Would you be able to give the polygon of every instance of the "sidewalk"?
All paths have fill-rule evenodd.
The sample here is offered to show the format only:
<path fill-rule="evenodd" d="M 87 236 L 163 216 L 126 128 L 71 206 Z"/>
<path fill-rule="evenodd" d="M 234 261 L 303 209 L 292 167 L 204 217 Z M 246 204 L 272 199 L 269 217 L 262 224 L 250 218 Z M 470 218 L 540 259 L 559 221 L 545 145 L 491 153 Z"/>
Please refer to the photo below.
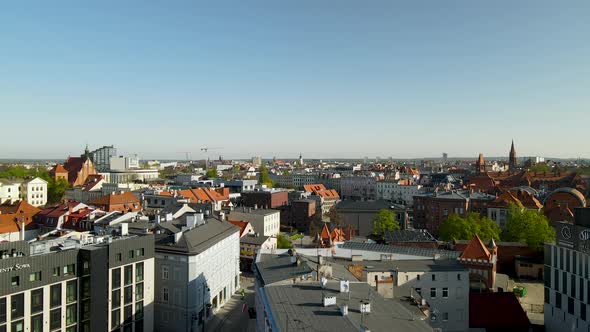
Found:
<path fill-rule="evenodd" d="M 206 324 L 206 332 L 232 331 L 255 332 L 255 319 L 250 319 L 248 313 L 247 308 L 254 307 L 254 295 L 252 287 L 245 287 L 245 298 L 243 301 L 240 294 L 234 294 L 223 307 L 218 310 L 215 314 Z M 242 312 L 244 302 L 247 305 L 246 311 Z M 248 286 L 247 284 L 243 286 Z"/>

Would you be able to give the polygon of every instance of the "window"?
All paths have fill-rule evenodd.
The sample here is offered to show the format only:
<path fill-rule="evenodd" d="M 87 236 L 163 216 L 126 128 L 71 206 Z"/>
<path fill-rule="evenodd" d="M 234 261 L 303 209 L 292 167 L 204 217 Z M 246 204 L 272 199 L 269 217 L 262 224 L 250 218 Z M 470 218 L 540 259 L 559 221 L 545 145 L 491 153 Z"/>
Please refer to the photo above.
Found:
<path fill-rule="evenodd" d="M 75 272 L 75 264 L 70 264 L 65 266 L 64 266 L 63 270 L 64 272 L 64 276 L 71 275 L 73 275 Z"/>
<path fill-rule="evenodd" d="M 121 262 L 122 260 L 122 255 L 121 253 L 117 253 L 116 256 L 116 260 L 117 262 Z"/>
<path fill-rule="evenodd" d="M 32 290 L 31 293 L 31 313 L 43 312 L 43 288 L 39 288 L 41 289 Z"/>
<path fill-rule="evenodd" d="M 421 292 L 421 288 L 415 288 L 416 293 L 421 296 L 422 295 Z"/>
<path fill-rule="evenodd" d="M 69 303 L 75 302 L 77 299 L 77 280 L 71 280 L 73 281 L 68 281 L 66 285 L 66 302 Z"/>
<path fill-rule="evenodd" d="M 436 278 L 434 272 L 431 277 L 433 282 L 434 280 L 435 282 Z"/>
<path fill-rule="evenodd" d="M 77 321 L 77 305 L 75 304 L 73 304 L 66 307 L 66 325 L 68 325 L 75 324 Z"/>
<path fill-rule="evenodd" d="M 133 319 L 132 320 L 133 314 L 132 305 L 126 305 L 124 309 L 124 324 L 126 324 L 130 323 Z"/>
<path fill-rule="evenodd" d="M 128 253 L 128 257 L 129 259 L 133 259 L 134 257 L 134 250 L 129 250 Z"/>
<path fill-rule="evenodd" d="M 136 249 L 136 251 L 135 256 L 138 257 L 142 257 L 143 255 L 143 248 L 139 249 Z"/>
<path fill-rule="evenodd" d="M 7 318 L 7 312 L 6 314 L 7 306 L 7 299 L 5 298 L 1 298 L 0 301 L 0 323 L 5 323 Z"/>
<path fill-rule="evenodd" d="M 560 293 L 556 291 L 555 294 L 555 304 L 556 308 L 561 309 L 562 295 Z"/>
<path fill-rule="evenodd" d="M 133 266 L 131 265 L 129 265 L 124 267 L 124 284 L 127 285 L 131 284 L 132 282 Z"/>
<path fill-rule="evenodd" d="M 82 321 L 90 319 L 91 314 L 90 305 L 90 300 L 83 300 L 81 304 L 81 317 L 80 317 Z"/>
<path fill-rule="evenodd" d="M 135 300 L 138 301 L 143 299 L 143 294 L 144 292 L 143 283 L 137 283 L 135 287 Z"/>
<path fill-rule="evenodd" d="M 561 292 L 565 294 L 567 294 L 567 272 L 563 271 L 562 274 L 562 287 Z"/>
<path fill-rule="evenodd" d="M 115 309 L 117 310 L 113 310 L 111 314 L 111 328 L 114 329 L 120 325 L 120 309 Z"/>
<path fill-rule="evenodd" d="M 162 290 L 162 300 L 164 303 L 168 303 L 169 297 L 169 292 L 167 287 L 163 287 Z"/>
<path fill-rule="evenodd" d="M 167 280 L 169 277 L 169 271 L 168 266 L 162 266 L 162 279 Z"/>
<path fill-rule="evenodd" d="M 550 304 L 550 289 L 546 287 L 544 289 L 544 302 L 548 304 Z"/>
<path fill-rule="evenodd" d="M 53 270 L 53 274 L 52 272 L 53 277 L 59 277 L 61 273 L 60 274 L 61 270 L 60 267 L 54 267 Z"/>
<path fill-rule="evenodd" d="M 436 288 L 431 288 L 430 293 L 430 297 L 432 298 L 436 298 L 437 294 Z"/>
<path fill-rule="evenodd" d="M 449 316 L 448 312 L 443 312 L 442 315 L 442 320 L 444 321 L 448 321 Z"/>
<path fill-rule="evenodd" d="M 133 298 L 133 286 L 126 286 L 124 290 L 124 303 L 127 304 L 131 303 Z"/>
<path fill-rule="evenodd" d="M 19 276 L 12 276 L 11 279 L 11 285 L 14 287 L 16 287 L 20 285 L 20 280 Z"/>
<path fill-rule="evenodd" d="M 580 303 L 580 318 L 585 321 L 586 321 L 586 304 L 581 302 Z"/>
<path fill-rule="evenodd" d="M 41 313 L 40 315 L 32 316 L 30 326 L 31 324 L 31 332 L 43 332 L 43 316 Z"/>
<path fill-rule="evenodd" d="M 121 299 L 121 290 L 119 289 L 115 289 L 117 290 L 112 290 L 111 300 L 112 302 L 112 308 L 116 308 L 120 307 Z"/>
<path fill-rule="evenodd" d="M 23 317 L 24 315 L 24 293 L 22 293 L 15 295 L 11 296 L 11 303 L 10 307 L 11 317 L 10 315 L 11 320 L 17 319 Z"/>
<path fill-rule="evenodd" d="M 447 289 L 446 287 L 442 289 L 442 297 L 444 298 L 448 298 L 448 287 Z"/>
<path fill-rule="evenodd" d="M 111 279 L 112 287 L 113 289 L 118 288 L 121 286 L 121 270 L 120 268 L 116 268 L 112 270 L 111 275 Z"/>
<path fill-rule="evenodd" d="M 60 306 L 61 304 L 61 284 L 57 284 L 50 287 L 50 303 L 51 307 Z"/>
<path fill-rule="evenodd" d="M 81 298 L 85 299 L 90 297 L 90 277 L 83 277 L 81 280 Z"/>
<path fill-rule="evenodd" d="M 421 274 L 417 274 L 417 280 L 419 281 L 421 276 L 419 275 Z"/>
<path fill-rule="evenodd" d="M 90 264 L 88 260 L 84 260 L 82 264 L 82 273 L 83 275 L 87 275 L 90 274 Z"/>
<path fill-rule="evenodd" d="M 41 271 L 37 271 L 37 272 L 30 273 L 29 277 L 29 281 L 32 282 L 40 281 L 41 279 Z"/>
<path fill-rule="evenodd" d="M 461 280 L 461 274 L 459 274 L 461 273 L 457 274 L 457 280 Z"/>
<path fill-rule="evenodd" d="M 14 332 L 23 332 L 24 330 L 24 322 L 23 320 L 19 320 L 21 321 L 13 322 L 11 325 L 11 331 Z"/>
<path fill-rule="evenodd" d="M 139 282 L 143 281 L 144 275 L 143 277 L 144 267 L 143 261 L 142 263 L 137 263 L 135 269 L 136 269 L 135 274 L 136 282 Z"/>
<path fill-rule="evenodd" d="M 570 289 L 571 293 L 569 294 L 573 297 L 576 296 L 576 277 L 573 275 L 571 275 L 570 282 Z"/>
<path fill-rule="evenodd" d="M 572 315 L 574 314 L 574 299 L 570 297 L 568 297 L 568 313 Z"/>
<path fill-rule="evenodd" d="M 61 308 L 59 308 L 50 311 L 50 329 L 57 329 L 61 327 Z"/>
<path fill-rule="evenodd" d="M 120 268 L 116 268 L 111 271 L 111 280 L 112 288 L 117 288 L 121 287 L 121 270 Z"/>
<path fill-rule="evenodd" d="M 135 320 L 143 319 L 143 302 L 137 302 L 135 306 Z"/>

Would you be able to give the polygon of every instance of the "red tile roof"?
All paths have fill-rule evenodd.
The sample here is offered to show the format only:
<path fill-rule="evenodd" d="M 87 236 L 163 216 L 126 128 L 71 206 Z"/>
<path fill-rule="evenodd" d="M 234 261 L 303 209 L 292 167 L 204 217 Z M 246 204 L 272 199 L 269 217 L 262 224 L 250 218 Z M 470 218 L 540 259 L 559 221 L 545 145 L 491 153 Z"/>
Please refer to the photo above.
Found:
<path fill-rule="evenodd" d="M 139 204 L 139 198 L 131 192 L 122 192 L 124 193 L 119 193 L 107 195 L 103 196 L 92 201 L 91 204 L 107 206 L 113 205 L 128 204 Z"/>
<path fill-rule="evenodd" d="M 481 240 L 477 234 L 469 243 L 461 255 L 460 259 L 489 260 L 491 259 L 491 254 L 488 249 Z"/>
<path fill-rule="evenodd" d="M 241 238 L 244 234 L 244 232 L 249 223 L 250 222 L 244 221 L 235 221 L 229 220 L 229 224 L 230 223 L 234 225 L 239 227 L 240 229 L 240 236 Z"/>
<path fill-rule="evenodd" d="M 54 174 L 57 173 L 65 173 L 69 172 L 60 164 L 58 162 L 50 171 L 50 173 Z"/>

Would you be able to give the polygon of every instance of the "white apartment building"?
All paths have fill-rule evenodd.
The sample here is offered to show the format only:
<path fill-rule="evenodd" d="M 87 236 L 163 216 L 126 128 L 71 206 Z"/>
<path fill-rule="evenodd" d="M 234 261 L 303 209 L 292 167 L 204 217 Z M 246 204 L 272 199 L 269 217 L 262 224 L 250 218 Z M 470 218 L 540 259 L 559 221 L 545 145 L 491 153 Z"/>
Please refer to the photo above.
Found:
<path fill-rule="evenodd" d="M 45 205 L 47 202 L 47 181 L 37 177 L 36 178 L 24 180 L 22 179 L 11 180 L 5 179 L 0 179 L 0 204 L 7 201 L 11 202 L 22 199 L 26 201 L 30 204 L 37 207 Z"/>
<path fill-rule="evenodd" d="M 20 186 L 21 194 L 21 198 L 25 200 L 30 204 L 37 207 L 40 206 L 44 206 L 47 202 L 47 192 L 48 182 L 38 177 L 32 179 L 23 181 Z"/>
<path fill-rule="evenodd" d="M 20 195 L 20 183 L 12 180 L 4 179 L 0 179 L 0 205 L 6 201 L 11 202 L 18 200 Z"/>
<path fill-rule="evenodd" d="M 239 228 L 227 222 L 212 219 L 193 218 L 192 216 L 183 223 L 178 220 L 162 223 L 156 237 L 156 308 L 155 331 L 204 331 L 207 320 L 230 299 L 233 294 L 240 289 L 239 266 L 240 245 Z M 179 231 L 171 231 L 175 226 Z"/>
<path fill-rule="evenodd" d="M 249 221 L 255 232 L 267 237 L 278 236 L 280 229 L 280 211 L 269 209 L 257 209 L 245 208 L 241 210 L 239 209 L 230 212 L 227 220 L 238 221 Z"/>
<path fill-rule="evenodd" d="M 380 181 L 376 183 L 376 190 L 377 199 L 381 199 L 390 201 L 408 206 L 413 206 L 413 196 L 417 195 L 423 192 L 423 185 L 402 185 L 397 183 L 397 181 Z"/>
<path fill-rule="evenodd" d="M 469 270 L 454 259 L 439 259 L 437 260 L 422 260 L 376 261 L 366 261 L 367 282 L 375 288 L 379 282 L 393 280 L 393 287 L 410 288 L 413 296 L 418 296 L 426 300 L 431 309 L 428 322 L 434 328 L 440 328 L 444 331 L 467 331 L 469 327 Z"/>

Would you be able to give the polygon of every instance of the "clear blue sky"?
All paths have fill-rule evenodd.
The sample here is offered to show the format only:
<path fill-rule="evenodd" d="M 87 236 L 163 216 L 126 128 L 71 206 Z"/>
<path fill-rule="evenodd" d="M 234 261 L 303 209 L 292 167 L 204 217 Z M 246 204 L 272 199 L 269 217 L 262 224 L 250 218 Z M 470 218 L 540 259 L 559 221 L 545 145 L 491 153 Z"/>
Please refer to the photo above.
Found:
<path fill-rule="evenodd" d="M 224 148 L 213 153 L 235 158 L 256 155 L 290 158 L 302 152 L 305 157 L 407 157 L 437 156 L 446 151 L 450 156 L 507 155 L 513 137 L 519 154 L 564 157 L 590 156 L 588 133 L 590 122 L 590 1 L 399 1 L 219 1 L 215 6 L 199 1 L 101 1 L 71 1 L 3 2 L 0 6 L 0 105 L 1 121 L 0 158 L 63 157 L 81 153 L 87 141 L 91 147 L 114 143 L 122 153 L 138 153 L 145 158 L 185 158 L 181 151 L 193 151 L 193 158 L 202 158 L 199 147 L 206 145 Z"/>

